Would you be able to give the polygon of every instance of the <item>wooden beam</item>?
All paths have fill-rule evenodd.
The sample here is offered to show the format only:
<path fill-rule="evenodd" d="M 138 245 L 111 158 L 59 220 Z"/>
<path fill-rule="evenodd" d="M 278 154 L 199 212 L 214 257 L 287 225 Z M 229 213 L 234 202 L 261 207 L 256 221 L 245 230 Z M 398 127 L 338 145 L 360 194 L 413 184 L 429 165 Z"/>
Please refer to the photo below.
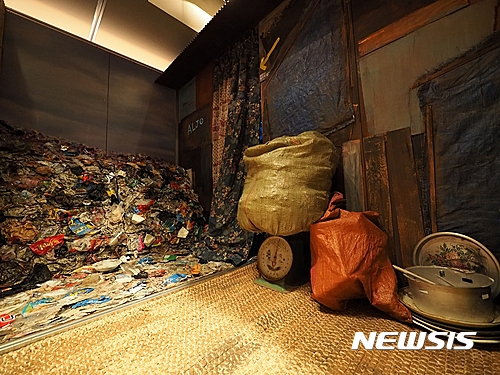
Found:
<path fill-rule="evenodd" d="M 438 0 L 438 1 L 420 9 L 385 27 L 363 39 L 358 44 L 359 55 L 363 56 L 376 50 L 396 40 L 401 38 L 422 27 L 446 16 L 469 5 L 469 0 Z"/>

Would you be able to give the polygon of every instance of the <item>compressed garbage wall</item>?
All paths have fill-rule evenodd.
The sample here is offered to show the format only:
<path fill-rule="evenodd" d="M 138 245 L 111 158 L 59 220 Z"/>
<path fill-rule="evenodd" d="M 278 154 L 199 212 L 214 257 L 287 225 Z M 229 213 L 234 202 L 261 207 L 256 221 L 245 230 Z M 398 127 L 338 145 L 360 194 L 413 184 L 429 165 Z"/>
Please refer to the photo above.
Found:
<path fill-rule="evenodd" d="M 60 137 L 110 151 L 146 154 L 153 157 L 175 162 L 176 133 L 177 123 L 175 116 L 175 91 L 153 83 L 161 73 L 109 52 L 89 43 L 40 24 L 8 10 L 5 16 L 2 65 L 0 84 L 0 118 L 13 126 L 34 129 L 49 135 Z"/>
<path fill-rule="evenodd" d="M 107 259 L 125 256 L 139 256 L 144 253 L 175 254 L 189 254 L 201 235 L 204 225 L 203 210 L 199 203 L 184 169 L 164 161 L 139 154 L 129 154 L 109 152 L 78 143 L 44 135 L 34 130 L 16 129 L 0 122 L 0 297 L 10 290 L 19 290 L 22 283 L 44 281 L 57 274 L 67 274 L 84 265 Z"/>

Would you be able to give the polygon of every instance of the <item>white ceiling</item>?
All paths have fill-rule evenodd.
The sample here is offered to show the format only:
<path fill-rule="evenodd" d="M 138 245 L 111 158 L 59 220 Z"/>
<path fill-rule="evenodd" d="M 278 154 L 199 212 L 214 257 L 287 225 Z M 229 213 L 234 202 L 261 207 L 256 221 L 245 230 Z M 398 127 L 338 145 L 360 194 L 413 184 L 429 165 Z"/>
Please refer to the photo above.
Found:
<path fill-rule="evenodd" d="M 4 0 L 7 8 L 31 17 L 86 40 L 90 40 L 91 28 L 98 5 L 103 8 L 102 18 L 94 35 L 94 43 L 161 71 L 165 70 L 168 66 L 189 43 L 218 10 L 224 5 L 225 0 Z"/>

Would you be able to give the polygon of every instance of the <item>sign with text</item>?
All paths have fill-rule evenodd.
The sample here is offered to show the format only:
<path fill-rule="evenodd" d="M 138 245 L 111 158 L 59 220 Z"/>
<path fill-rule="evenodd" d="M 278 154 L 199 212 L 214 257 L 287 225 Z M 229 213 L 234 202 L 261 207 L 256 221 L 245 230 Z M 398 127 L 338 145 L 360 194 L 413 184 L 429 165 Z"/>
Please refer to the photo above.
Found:
<path fill-rule="evenodd" d="M 183 151 L 192 150 L 211 143 L 211 126 L 212 110 L 211 105 L 208 105 L 199 110 L 196 111 L 183 119 L 180 124 L 179 133 L 179 149 Z"/>

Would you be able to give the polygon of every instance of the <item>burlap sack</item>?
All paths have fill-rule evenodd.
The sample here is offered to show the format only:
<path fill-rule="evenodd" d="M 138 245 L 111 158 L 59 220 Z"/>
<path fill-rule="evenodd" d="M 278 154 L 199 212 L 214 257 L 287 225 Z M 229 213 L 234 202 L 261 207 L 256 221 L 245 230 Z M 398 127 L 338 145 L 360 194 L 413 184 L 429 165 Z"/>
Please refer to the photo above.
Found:
<path fill-rule="evenodd" d="M 309 230 L 309 226 L 322 216 L 328 205 L 332 178 L 339 160 L 339 154 L 330 140 L 318 132 L 310 131 L 291 137 L 285 136 L 274 139 L 264 144 L 251 147 L 246 150 L 243 159 L 247 168 L 247 174 L 242 195 L 239 201 L 237 218 L 241 228 L 253 232 L 263 232 L 275 235 L 287 236 Z"/>
<path fill-rule="evenodd" d="M 403 322 L 411 322 L 411 313 L 399 300 L 398 294 L 397 279 L 388 255 L 388 236 L 373 223 L 378 216 L 376 212 L 351 212 L 336 208 L 336 204 L 342 199 L 341 193 L 336 193 L 332 199 L 328 209 L 320 221 L 310 226 L 311 261 L 312 260 L 311 276 L 312 298 L 333 310 L 345 310 L 348 300 L 363 297 L 367 297 L 371 304 L 382 311 Z"/>

